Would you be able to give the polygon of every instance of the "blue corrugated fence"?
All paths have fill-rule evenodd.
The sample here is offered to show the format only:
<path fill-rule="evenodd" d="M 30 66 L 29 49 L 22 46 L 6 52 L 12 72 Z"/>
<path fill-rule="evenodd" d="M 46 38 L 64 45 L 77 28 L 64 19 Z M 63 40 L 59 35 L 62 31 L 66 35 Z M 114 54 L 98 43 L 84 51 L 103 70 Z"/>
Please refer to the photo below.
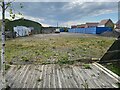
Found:
<path fill-rule="evenodd" d="M 112 31 L 112 29 L 108 27 L 93 27 L 89 28 L 78 28 L 68 29 L 68 32 L 73 33 L 78 33 L 91 34 L 100 34 L 106 31 Z"/>

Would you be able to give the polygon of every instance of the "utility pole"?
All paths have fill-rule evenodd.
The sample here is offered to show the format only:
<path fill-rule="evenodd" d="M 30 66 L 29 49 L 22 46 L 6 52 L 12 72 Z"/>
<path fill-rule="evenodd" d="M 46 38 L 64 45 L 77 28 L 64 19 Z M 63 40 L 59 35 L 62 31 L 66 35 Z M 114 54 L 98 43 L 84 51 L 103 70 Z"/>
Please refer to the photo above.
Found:
<path fill-rule="evenodd" d="M 58 21 L 57 23 L 57 29 L 58 27 Z"/>
<path fill-rule="evenodd" d="M 1 43 L 2 41 L 1 46 L 1 70 L 2 78 L 2 82 L 3 88 L 6 88 L 5 75 L 5 54 L 4 56 L 5 52 L 5 4 L 4 0 L 3 0 L 1 6 L 2 4 L 2 19 L 1 32 L 2 30 L 1 37 L 2 40 Z"/>

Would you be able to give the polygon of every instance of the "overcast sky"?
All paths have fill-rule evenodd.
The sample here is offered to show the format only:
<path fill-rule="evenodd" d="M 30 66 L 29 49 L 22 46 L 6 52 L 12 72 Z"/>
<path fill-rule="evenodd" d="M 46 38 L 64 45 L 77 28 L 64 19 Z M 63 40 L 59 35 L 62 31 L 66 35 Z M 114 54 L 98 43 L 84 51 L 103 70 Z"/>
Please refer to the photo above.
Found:
<path fill-rule="evenodd" d="M 68 26 L 72 25 L 79 24 L 87 22 L 98 22 L 103 19 L 112 19 L 114 23 L 116 23 L 118 19 L 118 3 L 116 2 L 83 2 L 76 0 L 78 1 L 64 2 L 22 2 L 22 4 L 24 7 L 23 9 L 19 8 L 19 2 L 15 2 L 14 5 L 15 11 L 20 11 L 23 15 L 25 19 L 28 19 L 33 20 L 40 23 L 44 26 L 56 26 L 56 25 L 58 21 L 59 26 Z M 8 12 L 7 14 L 6 12 L 6 17 L 9 18 Z"/>

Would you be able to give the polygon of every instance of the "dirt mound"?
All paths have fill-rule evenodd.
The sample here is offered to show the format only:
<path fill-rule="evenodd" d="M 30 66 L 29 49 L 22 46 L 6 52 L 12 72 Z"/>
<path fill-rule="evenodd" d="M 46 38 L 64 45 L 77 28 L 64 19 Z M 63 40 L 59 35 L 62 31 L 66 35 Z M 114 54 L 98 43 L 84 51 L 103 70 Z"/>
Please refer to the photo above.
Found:
<path fill-rule="evenodd" d="M 115 31 L 108 31 L 104 32 L 101 34 L 102 36 L 111 37 L 116 37 L 120 36 L 120 32 L 118 32 L 114 30 Z"/>

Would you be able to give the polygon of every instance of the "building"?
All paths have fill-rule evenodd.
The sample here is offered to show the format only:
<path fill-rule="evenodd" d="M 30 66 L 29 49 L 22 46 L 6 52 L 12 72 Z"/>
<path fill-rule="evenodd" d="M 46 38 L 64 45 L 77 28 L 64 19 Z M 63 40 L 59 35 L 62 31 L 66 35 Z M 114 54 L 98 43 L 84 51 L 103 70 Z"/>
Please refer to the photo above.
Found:
<path fill-rule="evenodd" d="M 98 25 L 98 27 L 109 27 L 113 29 L 114 28 L 114 24 L 111 19 L 104 19 L 106 20 L 101 20 L 101 21 Z"/>
<path fill-rule="evenodd" d="M 77 28 L 77 25 L 72 25 L 71 28 Z"/>
<path fill-rule="evenodd" d="M 23 26 L 18 26 L 14 27 L 14 32 L 16 33 L 16 37 L 23 36 L 29 36 L 30 35 L 32 31 L 31 26 L 30 28 Z"/>
<path fill-rule="evenodd" d="M 115 29 L 120 29 L 120 20 L 118 20 L 116 24 L 114 25 L 116 25 Z"/>
<path fill-rule="evenodd" d="M 99 23 L 95 22 L 90 22 L 85 24 L 85 28 L 96 27 L 97 27 Z"/>
<path fill-rule="evenodd" d="M 31 20 L 25 19 L 21 18 L 23 19 L 18 19 L 11 21 L 7 22 L 6 25 L 6 30 L 14 31 L 13 28 L 18 26 L 31 27 L 35 29 L 32 29 L 33 31 L 32 35 L 33 34 L 40 34 L 42 30 L 42 25 L 39 23 Z"/>
<path fill-rule="evenodd" d="M 60 28 L 58 27 L 54 27 L 50 26 L 52 27 L 42 27 L 42 33 L 45 34 L 54 33 L 57 28 Z"/>
<path fill-rule="evenodd" d="M 85 28 L 86 24 L 80 24 L 82 25 L 77 25 L 77 28 Z"/>

